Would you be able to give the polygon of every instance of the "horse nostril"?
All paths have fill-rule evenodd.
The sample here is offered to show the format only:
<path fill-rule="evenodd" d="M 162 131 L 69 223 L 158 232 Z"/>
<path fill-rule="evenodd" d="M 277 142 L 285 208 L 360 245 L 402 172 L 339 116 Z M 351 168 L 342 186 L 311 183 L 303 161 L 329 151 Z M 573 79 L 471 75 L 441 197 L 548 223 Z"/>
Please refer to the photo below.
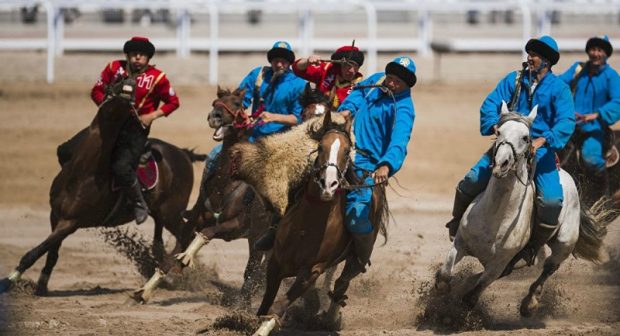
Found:
<path fill-rule="evenodd" d="M 508 161 L 504 161 L 501 166 L 503 168 L 507 167 L 508 165 Z"/>
<path fill-rule="evenodd" d="M 338 185 L 338 181 L 333 181 L 330 186 L 331 189 L 332 187 L 332 189 L 337 187 Z"/>
<path fill-rule="evenodd" d="M 322 178 L 319 180 L 320 184 L 321 185 L 325 185 L 325 180 L 326 179 Z"/>

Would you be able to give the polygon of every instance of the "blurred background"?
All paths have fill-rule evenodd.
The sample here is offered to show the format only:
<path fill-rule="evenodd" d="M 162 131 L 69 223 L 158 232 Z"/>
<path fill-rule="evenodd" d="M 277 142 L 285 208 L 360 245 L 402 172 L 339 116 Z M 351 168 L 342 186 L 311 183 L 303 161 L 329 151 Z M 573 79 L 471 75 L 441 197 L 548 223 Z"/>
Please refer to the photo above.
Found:
<path fill-rule="evenodd" d="M 413 53 L 417 58 L 434 59 L 427 77 L 437 79 L 442 77 L 442 56 L 458 53 L 520 53 L 525 43 L 530 37 L 550 34 L 557 39 L 562 52 L 582 52 L 587 38 L 596 35 L 609 34 L 613 43 L 620 34 L 620 0 L 512 0 L 504 1 L 482 0 L 316 0 L 297 1 L 285 0 L 152 0 L 98 0 L 84 1 L 62 0 L 37 1 L 21 0 L 0 0 L 0 59 L 12 61 L 12 53 L 19 51 L 18 59 L 34 52 L 46 57 L 37 62 L 32 79 L 52 82 L 66 79 L 58 68 L 67 55 L 119 54 L 125 40 L 134 35 L 149 36 L 157 47 L 158 55 L 174 55 L 179 60 L 202 59 L 198 76 L 193 68 L 195 81 L 214 85 L 221 81 L 235 83 L 242 78 L 227 75 L 231 66 L 225 60 L 227 56 L 259 54 L 262 59 L 275 40 L 287 40 L 293 45 L 298 57 L 318 53 L 328 54 L 338 47 L 356 40 L 356 45 L 367 52 L 365 71 L 371 73 L 383 68 L 382 54 Z M 0 79 L 9 79 L 3 71 Z"/>

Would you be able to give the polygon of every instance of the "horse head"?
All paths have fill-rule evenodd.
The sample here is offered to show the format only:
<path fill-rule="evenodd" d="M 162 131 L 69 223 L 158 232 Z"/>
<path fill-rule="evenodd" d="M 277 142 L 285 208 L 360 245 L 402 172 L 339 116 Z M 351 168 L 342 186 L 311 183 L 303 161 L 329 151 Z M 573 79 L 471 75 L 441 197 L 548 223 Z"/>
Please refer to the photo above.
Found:
<path fill-rule="evenodd" d="M 506 103 L 502 102 L 500 118 L 496 134 L 497 136 L 493 149 L 493 168 L 492 172 L 495 177 L 500 178 L 505 177 L 509 171 L 514 170 L 525 160 L 531 159 L 531 145 L 532 141 L 530 131 L 531 126 L 537 114 L 537 105 L 533 108 L 528 116 L 524 116 L 520 114 L 509 111 Z"/>
<path fill-rule="evenodd" d="M 232 92 L 229 90 L 223 90 L 218 86 L 217 97 L 212 104 L 213 108 L 211 112 L 209 112 L 207 120 L 208 120 L 209 126 L 215 130 L 213 137 L 214 141 L 222 141 L 227 134 L 235 128 L 245 128 L 249 123 L 249 116 L 245 111 L 243 105 L 243 99 L 245 94 L 245 90 L 236 90 Z"/>
<path fill-rule="evenodd" d="M 313 168 L 314 178 L 320 189 L 320 198 L 325 201 L 332 200 L 336 192 L 342 184 L 351 160 L 351 150 L 353 146 L 350 135 L 351 129 L 351 119 L 347 117 L 343 125 L 336 124 L 332 121 L 331 112 L 328 110 L 325 114 L 322 129 L 322 134 L 317 151 L 317 156 Z"/>
<path fill-rule="evenodd" d="M 317 88 L 313 89 L 309 83 L 307 83 L 303 92 L 300 96 L 299 100 L 301 105 L 303 109 L 302 114 L 302 120 L 306 120 L 313 117 L 323 115 L 326 111 L 330 110 L 329 97 L 322 92 Z"/>

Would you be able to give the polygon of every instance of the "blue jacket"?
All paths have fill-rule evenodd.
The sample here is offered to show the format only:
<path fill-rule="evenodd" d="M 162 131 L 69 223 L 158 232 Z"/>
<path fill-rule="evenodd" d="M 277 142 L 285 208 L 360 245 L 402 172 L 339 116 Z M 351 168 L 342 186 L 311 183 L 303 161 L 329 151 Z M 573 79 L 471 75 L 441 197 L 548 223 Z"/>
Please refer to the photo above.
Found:
<path fill-rule="evenodd" d="M 530 84 L 527 72 L 521 77 L 521 93 L 514 111 L 527 116 L 533 107 L 538 105 L 537 116 L 532 126 L 532 134 L 533 138 L 545 137 L 546 141 L 546 146 L 555 151 L 562 149 L 570 139 L 575 127 L 574 106 L 569 86 L 549 71 L 538 84 L 530 100 L 529 88 Z M 482 135 L 490 135 L 494 133 L 493 126 L 498 124 L 502 100 L 509 103 L 516 88 L 516 81 L 517 71 L 510 73 L 498 83 L 495 89 L 487 97 L 480 108 L 480 131 Z"/>
<path fill-rule="evenodd" d="M 580 72 L 577 79 L 574 96 L 575 111 L 582 114 L 599 112 L 599 119 L 580 125 L 581 129 L 587 132 L 602 129 L 601 120 L 606 126 L 612 125 L 620 119 L 620 77 L 616 71 L 607 64 L 601 67 L 599 72 L 590 77 L 586 69 Z M 575 71 L 580 62 L 576 62 L 565 72 L 559 77 L 570 86 L 575 76 Z"/>
<path fill-rule="evenodd" d="M 259 74 L 264 70 L 262 66 L 254 69 L 243 79 L 238 88 L 247 90 L 243 102 L 244 108 L 248 108 L 252 104 L 252 112 L 256 111 L 260 104 L 256 102 L 253 103 L 254 97 L 262 98 L 264 103 L 264 111 L 287 115 L 292 114 L 297 117 L 298 122 L 301 122 L 302 108 L 299 101 L 299 97 L 304 89 L 306 81 L 294 75 L 293 71 L 287 70 L 281 77 L 276 80 L 275 84 L 270 83 L 273 73 L 271 67 L 265 67 L 262 82 L 260 86 L 259 92 L 254 92 Z M 252 138 L 259 138 L 263 136 L 283 131 L 288 130 L 288 126 L 278 123 L 273 122 L 254 127 L 253 130 Z"/>
<path fill-rule="evenodd" d="M 354 119 L 353 123 L 356 146 L 361 151 L 370 156 L 369 160 L 375 164 L 375 168 L 381 165 L 388 165 L 390 172 L 390 176 L 394 175 L 402 166 L 407 153 L 407 146 L 410 139 L 415 117 L 415 113 L 410 90 L 406 90 L 394 96 L 394 100 L 377 88 L 354 89 L 339 107 L 338 111 L 350 110 Z M 357 84 L 358 86 L 380 84 L 385 75 L 382 71 Z"/>

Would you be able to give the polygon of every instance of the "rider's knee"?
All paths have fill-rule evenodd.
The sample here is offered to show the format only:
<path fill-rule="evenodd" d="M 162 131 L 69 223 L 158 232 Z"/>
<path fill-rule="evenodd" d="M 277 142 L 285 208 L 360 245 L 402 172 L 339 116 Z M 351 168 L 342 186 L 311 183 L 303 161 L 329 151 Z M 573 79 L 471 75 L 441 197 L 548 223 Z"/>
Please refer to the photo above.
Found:
<path fill-rule="evenodd" d="M 537 207 L 538 205 L 537 214 L 538 220 L 542 223 L 553 226 L 557 225 L 560 213 L 562 209 L 562 205 L 563 201 L 561 197 L 542 197 L 538 196 L 537 199 Z"/>
<path fill-rule="evenodd" d="M 369 218 L 369 204 L 363 203 L 357 203 L 347 208 L 346 215 L 345 219 L 347 228 L 350 232 L 355 233 L 363 234 L 372 232 L 373 228 Z"/>
<path fill-rule="evenodd" d="M 486 185 L 479 179 L 478 175 L 474 174 L 470 172 L 466 175 L 464 179 L 460 181 L 457 187 L 462 193 L 467 195 L 471 197 L 475 197 L 479 194 L 485 189 Z"/>

